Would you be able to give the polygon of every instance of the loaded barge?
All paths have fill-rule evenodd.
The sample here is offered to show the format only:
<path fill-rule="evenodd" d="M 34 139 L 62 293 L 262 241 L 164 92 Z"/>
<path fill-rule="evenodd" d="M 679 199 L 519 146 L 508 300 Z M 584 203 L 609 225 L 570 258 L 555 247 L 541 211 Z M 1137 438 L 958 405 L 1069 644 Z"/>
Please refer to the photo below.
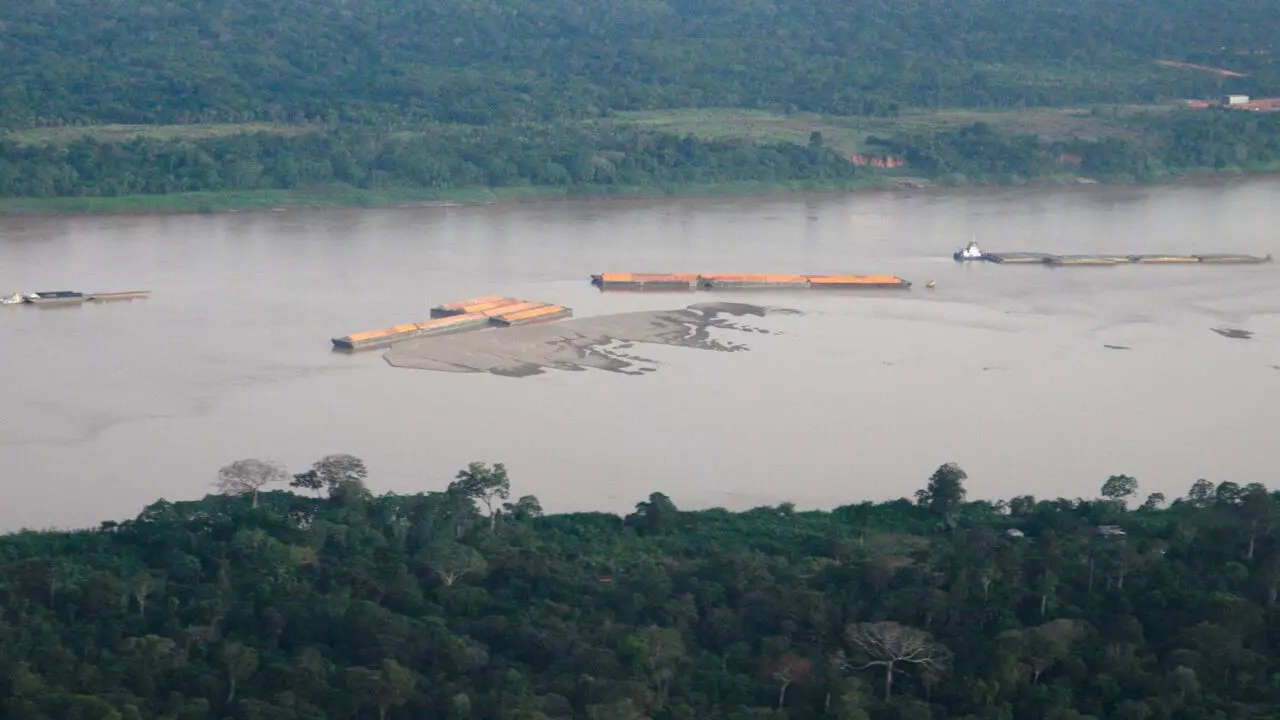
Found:
<path fill-rule="evenodd" d="M 638 273 L 603 273 L 591 276 L 591 283 L 602 289 L 651 290 L 693 290 L 698 284 L 698 274 Z"/>
<path fill-rule="evenodd" d="M 539 301 L 529 301 L 499 296 L 494 296 L 461 301 L 437 306 L 431 310 L 432 319 L 421 323 L 409 323 L 378 330 L 356 333 L 331 339 L 334 348 L 340 350 L 360 350 L 386 346 L 405 340 L 494 327 L 503 328 L 557 320 L 573 316 L 570 308 Z"/>
<path fill-rule="evenodd" d="M 972 241 L 964 248 L 952 254 L 956 262 L 986 261 L 1001 264 L 1043 264 L 1055 266 L 1111 266 L 1123 264 L 1181 264 L 1194 263 L 1217 264 L 1259 264 L 1273 261 L 1271 253 L 1261 257 L 1250 255 L 1230 254 L 1174 255 L 1150 254 L 1127 254 L 1109 255 L 1101 254 L 1079 255 L 1061 255 L 1021 252 L 999 253 L 985 252 L 979 249 L 976 241 Z"/>
<path fill-rule="evenodd" d="M 378 330 L 354 333 L 331 340 L 335 348 L 350 350 L 357 350 L 386 345 L 412 338 L 445 334 L 481 327 L 487 325 L 489 318 L 481 314 L 473 314 L 434 319 L 419 323 L 408 323 Z"/>
<path fill-rule="evenodd" d="M 490 296 L 441 305 L 431 309 L 430 316 L 434 319 L 476 313 L 483 313 L 490 312 L 522 303 L 519 299 L 500 296 Z"/>
<path fill-rule="evenodd" d="M 772 288 L 809 288 L 809 279 L 802 275 L 778 274 L 709 274 L 707 275 L 698 275 L 697 287 L 701 289 L 749 289 Z"/>
<path fill-rule="evenodd" d="M 878 288 L 887 289 L 907 289 L 911 288 L 911 283 L 895 276 L 883 275 L 813 275 L 807 276 L 811 289 L 836 289 L 857 288 L 874 289 Z"/>
<path fill-rule="evenodd" d="M 572 317 L 572 311 L 568 308 L 556 305 L 542 305 L 542 306 L 530 309 L 524 309 L 493 316 L 489 319 L 492 325 L 499 327 L 509 327 L 546 322 Z"/>
<path fill-rule="evenodd" d="M 628 273 L 604 273 L 591 276 L 591 282 L 603 291 L 679 290 L 788 289 L 873 289 L 880 288 L 907 289 L 911 287 L 911 283 L 899 277 L 887 275 L 813 275 L 791 274 L 677 274 L 655 275 Z"/>

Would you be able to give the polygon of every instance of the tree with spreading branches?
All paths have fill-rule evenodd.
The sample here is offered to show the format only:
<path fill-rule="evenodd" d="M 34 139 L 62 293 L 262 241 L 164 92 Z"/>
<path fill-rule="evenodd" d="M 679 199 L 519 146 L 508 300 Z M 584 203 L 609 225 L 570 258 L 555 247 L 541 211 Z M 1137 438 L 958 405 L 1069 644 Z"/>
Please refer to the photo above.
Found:
<path fill-rule="evenodd" d="M 483 504 L 487 510 L 491 531 L 495 531 L 498 515 L 501 511 L 500 506 L 494 507 L 498 500 L 507 500 L 510 495 L 510 483 L 504 463 L 495 463 L 491 468 L 484 463 L 472 462 L 467 469 L 458 472 L 455 480 L 449 486 L 447 491 Z"/>
<path fill-rule="evenodd" d="M 232 496 L 251 495 L 253 508 L 258 508 L 258 493 L 266 485 L 285 482 L 288 478 L 286 471 L 277 463 L 255 459 L 244 459 L 232 463 L 220 469 L 215 484 L 221 493 Z"/>
<path fill-rule="evenodd" d="M 935 676 L 943 674 L 948 668 L 950 660 L 950 652 L 926 631 L 890 621 L 859 623 L 846 628 L 845 637 L 856 653 L 855 660 L 850 666 L 860 670 L 879 665 L 885 668 L 884 698 L 887 702 L 891 696 L 894 673 L 910 667 L 922 674 Z"/>

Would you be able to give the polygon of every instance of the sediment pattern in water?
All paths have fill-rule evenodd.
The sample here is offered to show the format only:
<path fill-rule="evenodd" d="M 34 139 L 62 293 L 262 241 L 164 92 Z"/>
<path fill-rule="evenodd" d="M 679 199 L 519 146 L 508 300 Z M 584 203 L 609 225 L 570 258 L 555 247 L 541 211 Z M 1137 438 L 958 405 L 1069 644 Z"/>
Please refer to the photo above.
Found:
<path fill-rule="evenodd" d="M 1212 331 L 1224 337 L 1235 339 L 1252 339 L 1254 334 L 1250 331 L 1234 328 L 1211 328 Z"/>
<path fill-rule="evenodd" d="M 637 375 L 654 372 L 661 363 L 634 352 L 639 344 L 654 344 L 724 352 L 736 352 L 750 349 L 742 343 L 711 338 L 711 329 L 766 334 L 774 331 L 729 319 L 772 314 L 800 314 L 797 310 L 729 302 L 696 303 L 683 309 L 633 312 L 575 319 L 562 322 L 414 339 L 397 344 L 383 355 L 387 362 L 395 367 L 455 372 L 486 372 L 497 375 L 519 377 L 543 373 L 548 369 L 580 371 L 590 369 Z"/>

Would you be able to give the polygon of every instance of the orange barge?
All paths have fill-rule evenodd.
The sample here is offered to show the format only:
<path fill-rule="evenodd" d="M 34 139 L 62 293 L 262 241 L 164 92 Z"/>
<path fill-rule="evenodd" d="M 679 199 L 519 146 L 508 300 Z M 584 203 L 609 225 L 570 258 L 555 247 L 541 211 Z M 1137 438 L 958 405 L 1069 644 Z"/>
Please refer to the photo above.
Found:
<path fill-rule="evenodd" d="M 430 310 L 431 318 L 441 318 L 486 311 L 523 302 L 519 299 L 502 296 L 488 296 L 440 305 Z"/>
<path fill-rule="evenodd" d="M 683 289 L 692 289 L 697 285 L 698 275 L 693 273 L 679 274 L 655 273 L 603 273 L 591 276 L 591 283 L 603 289 L 633 289 L 640 288 L 676 290 Z"/>
<path fill-rule="evenodd" d="M 556 305 L 548 305 L 544 304 L 538 307 L 493 315 L 489 319 L 492 324 L 499 327 L 511 327 L 535 323 L 548 322 L 573 316 L 571 309 Z"/>
<path fill-rule="evenodd" d="M 698 279 L 698 287 L 706 289 L 789 288 L 802 288 L 810 286 L 808 279 L 805 275 L 782 274 L 699 274 Z"/>
<path fill-rule="evenodd" d="M 489 316 L 476 313 L 435 319 L 420 323 L 409 323 L 378 330 L 356 333 L 331 339 L 335 348 L 350 350 L 356 350 L 385 345 L 412 338 L 445 334 L 484 327 L 488 324 Z"/>
<path fill-rule="evenodd" d="M 638 292 L 650 289 L 683 290 L 756 289 L 863 288 L 880 288 L 909 289 L 911 282 L 892 275 L 813 275 L 791 274 L 660 274 L 605 273 L 592 276 L 592 283 L 604 289 Z"/>
<path fill-rule="evenodd" d="M 488 310 L 484 310 L 477 313 L 490 318 L 494 318 L 523 312 L 551 306 L 550 303 L 538 301 L 520 301 L 516 303 L 493 308 Z"/>
<path fill-rule="evenodd" d="M 835 289 L 854 288 L 882 288 L 907 289 L 911 286 L 910 282 L 898 277 L 887 275 L 812 275 L 807 277 L 809 286 L 813 288 L 831 288 Z"/>

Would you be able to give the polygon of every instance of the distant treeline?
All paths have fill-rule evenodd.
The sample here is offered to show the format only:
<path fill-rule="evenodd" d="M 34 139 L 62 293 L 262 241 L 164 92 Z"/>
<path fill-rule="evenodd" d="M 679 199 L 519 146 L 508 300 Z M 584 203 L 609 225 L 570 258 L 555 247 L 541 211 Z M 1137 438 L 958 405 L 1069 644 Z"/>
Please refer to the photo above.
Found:
<path fill-rule="evenodd" d="M 340 185 L 364 189 L 397 187 L 440 188 L 527 186 L 656 186 L 681 183 L 845 181 L 876 171 L 855 167 L 847 155 L 831 150 L 816 132 L 807 145 L 684 137 L 622 125 L 600 124 L 521 127 L 442 127 L 428 131 L 382 132 L 352 128 L 302 131 L 295 134 L 259 133 L 197 139 L 77 140 L 65 145 L 31 146 L 0 138 L 0 197 L 85 197 L 229 190 L 294 189 Z M 1191 111 L 1148 115 L 1126 120 L 1130 136 L 1056 141 L 999 132 L 982 123 L 943 131 L 869 138 L 874 150 L 906 158 L 908 173 L 945 180 L 1011 182 L 1070 172 L 1099 177 L 1149 179 L 1190 170 L 1264 167 L 1280 158 L 1280 115 L 1226 111 Z"/>
<path fill-rule="evenodd" d="M 871 137 L 870 142 L 892 155 L 902 156 L 915 173 L 937 178 L 1005 181 L 1071 172 L 1093 177 L 1147 180 L 1198 169 L 1222 170 L 1267 167 L 1280 159 L 1280 113 L 1256 113 L 1221 110 L 1142 115 L 1127 122 L 1131 133 L 1098 139 L 1076 139 L 1047 142 L 1033 135 L 1000 134 L 982 122 L 937 133 L 903 133 L 887 139 Z"/>
<path fill-rule="evenodd" d="M 758 144 L 734 140 L 703 140 L 666 134 L 626 130 L 488 128 L 411 134 L 388 134 L 354 130 L 320 131 L 291 135 L 260 133 L 194 140 L 137 139 L 120 142 L 85 138 L 66 145 L 25 146 L 0 139 L 0 197 L 110 196 L 204 191 L 302 188 L 338 184 L 367 189 L 387 187 L 449 188 L 467 187 L 612 185 L 627 186 L 740 181 L 827 180 L 852 179 L 858 171 L 848 160 L 817 143 L 805 147 L 789 143 Z"/>

